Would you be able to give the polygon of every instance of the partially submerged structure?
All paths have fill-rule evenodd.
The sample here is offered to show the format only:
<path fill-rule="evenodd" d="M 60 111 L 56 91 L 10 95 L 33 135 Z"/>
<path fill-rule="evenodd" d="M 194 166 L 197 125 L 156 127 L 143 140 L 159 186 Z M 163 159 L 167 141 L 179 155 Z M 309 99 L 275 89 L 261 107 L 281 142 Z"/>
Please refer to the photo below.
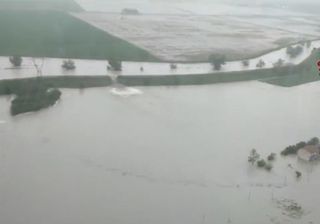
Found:
<path fill-rule="evenodd" d="M 140 14 L 138 10 L 136 9 L 130 8 L 126 8 L 122 10 L 121 14 L 124 15 L 139 15 Z"/>
<path fill-rule="evenodd" d="M 303 148 L 297 151 L 299 152 L 297 152 L 298 158 L 299 158 L 305 161 L 312 161 L 320 159 L 320 145 L 308 145 Z"/>

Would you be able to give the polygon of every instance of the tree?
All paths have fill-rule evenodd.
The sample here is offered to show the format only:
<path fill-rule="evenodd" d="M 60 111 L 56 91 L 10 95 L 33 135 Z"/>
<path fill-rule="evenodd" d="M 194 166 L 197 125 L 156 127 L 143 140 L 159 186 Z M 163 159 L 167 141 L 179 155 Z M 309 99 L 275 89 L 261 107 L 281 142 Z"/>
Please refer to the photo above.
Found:
<path fill-rule="evenodd" d="M 298 171 L 295 171 L 296 177 L 296 178 L 300 178 L 302 175 L 302 173 Z"/>
<path fill-rule="evenodd" d="M 272 164 L 269 163 L 264 166 L 264 167 L 267 171 L 271 171 L 273 167 Z"/>
<path fill-rule="evenodd" d="M 172 70 L 176 70 L 177 69 L 177 65 L 173 63 L 171 64 L 170 65 L 170 69 Z"/>
<path fill-rule="evenodd" d="M 114 70 L 115 71 L 122 71 L 122 62 L 120 61 L 118 61 L 114 59 L 110 59 L 109 62 L 108 60 L 110 68 Z"/>
<path fill-rule="evenodd" d="M 242 64 L 244 67 L 248 67 L 250 63 L 249 62 L 248 60 L 244 60 L 243 62 L 242 60 Z"/>
<path fill-rule="evenodd" d="M 22 63 L 23 60 L 22 57 L 18 56 L 13 56 L 9 57 L 9 60 L 13 66 L 18 67 L 20 67 Z"/>
<path fill-rule="evenodd" d="M 257 166 L 262 168 L 266 166 L 267 164 L 264 159 L 262 159 L 257 162 Z"/>
<path fill-rule="evenodd" d="M 290 46 L 286 49 L 286 53 L 292 58 L 294 58 L 301 54 L 303 50 L 303 47 L 299 45 L 295 47 Z"/>
<path fill-rule="evenodd" d="M 282 67 L 283 66 L 285 61 L 284 60 L 280 58 L 277 62 L 272 65 L 275 67 Z"/>
<path fill-rule="evenodd" d="M 265 62 L 261 59 L 260 59 L 256 66 L 256 67 L 260 68 L 265 67 Z"/>
<path fill-rule="evenodd" d="M 223 55 L 217 54 L 213 54 L 209 56 L 209 61 L 212 65 L 214 68 L 214 70 L 221 70 L 222 64 L 223 66 L 226 62 L 226 57 Z"/>
<path fill-rule="evenodd" d="M 248 158 L 248 162 L 250 162 L 253 166 L 254 164 L 260 157 L 261 156 L 257 153 L 256 149 L 252 149 Z"/>
<path fill-rule="evenodd" d="M 274 161 L 276 156 L 276 154 L 274 153 L 272 153 L 267 157 L 268 161 Z"/>
<path fill-rule="evenodd" d="M 319 139 L 316 137 L 315 137 L 311 139 L 307 142 L 307 145 L 318 145 L 319 143 Z"/>
<path fill-rule="evenodd" d="M 73 61 L 70 59 L 66 60 L 64 60 L 62 65 L 62 69 L 63 68 L 66 70 L 74 70 L 76 67 L 74 61 Z"/>

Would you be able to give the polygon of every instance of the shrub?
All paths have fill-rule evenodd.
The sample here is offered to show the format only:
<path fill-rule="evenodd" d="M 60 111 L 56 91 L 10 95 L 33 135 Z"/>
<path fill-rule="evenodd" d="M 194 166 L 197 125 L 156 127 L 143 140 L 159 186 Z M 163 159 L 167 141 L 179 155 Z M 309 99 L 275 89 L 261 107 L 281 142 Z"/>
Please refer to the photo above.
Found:
<path fill-rule="evenodd" d="M 248 158 L 248 162 L 252 163 L 252 166 L 260 157 L 260 156 L 255 149 L 252 149 Z"/>
<path fill-rule="evenodd" d="M 110 68 L 114 70 L 115 71 L 122 71 L 122 63 L 123 62 L 119 61 L 113 59 L 111 59 L 110 58 L 109 63 Z"/>
<path fill-rule="evenodd" d="M 257 164 L 258 167 L 262 168 L 266 166 L 266 163 L 264 159 L 262 159 L 258 161 Z"/>
<path fill-rule="evenodd" d="M 307 142 L 307 145 L 318 145 L 319 143 L 319 139 L 316 137 L 315 137 L 311 139 Z"/>
<path fill-rule="evenodd" d="M 224 65 L 226 61 L 226 57 L 223 55 L 217 54 L 213 54 L 209 56 L 209 61 L 213 66 L 215 71 L 216 70 L 220 70 L 222 66 L 223 65 Z"/>
<path fill-rule="evenodd" d="M 268 161 L 274 161 L 276 156 L 276 154 L 274 153 L 272 153 L 267 157 Z"/>
<path fill-rule="evenodd" d="M 308 143 L 302 141 L 296 144 L 297 145 L 292 145 L 285 148 L 281 153 L 281 155 L 286 156 L 292 154 L 296 154 L 298 150 L 304 148 L 307 144 Z M 310 140 L 309 143 L 313 143 L 317 142 L 317 138 L 314 138 Z"/>
<path fill-rule="evenodd" d="M 170 69 L 173 70 L 177 69 L 177 65 L 172 63 L 171 65 L 170 63 Z"/>
<path fill-rule="evenodd" d="M 55 89 L 51 90 L 47 90 L 40 88 L 36 89 L 36 90 L 19 95 L 12 101 L 11 106 L 11 115 L 15 115 L 23 113 L 37 111 L 46 108 L 55 104 L 58 99 L 60 99 L 61 93 L 59 90 Z"/>
<path fill-rule="evenodd" d="M 62 69 L 63 68 L 66 70 L 74 70 L 76 67 L 74 61 L 73 61 L 69 59 L 68 60 L 64 60 L 62 65 Z"/>
<path fill-rule="evenodd" d="M 260 59 L 256 66 L 256 67 L 261 68 L 265 67 L 266 64 L 265 63 L 262 59 Z"/>
<path fill-rule="evenodd" d="M 244 60 L 243 62 L 242 60 L 242 64 L 244 67 L 248 67 L 250 63 L 249 62 L 248 60 Z"/>
<path fill-rule="evenodd" d="M 282 67 L 284 64 L 284 60 L 280 58 L 277 62 L 272 65 L 275 67 Z"/>
<path fill-rule="evenodd" d="M 297 178 L 300 178 L 302 175 L 302 173 L 298 171 L 295 172 Z"/>
<path fill-rule="evenodd" d="M 287 48 L 286 53 L 292 58 L 294 58 L 301 54 L 303 50 L 303 47 L 299 45 L 295 47 L 290 46 Z"/>
<path fill-rule="evenodd" d="M 273 167 L 272 164 L 269 163 L 264 166 L 264 167 L 267 171 L 271 171 Z"/>

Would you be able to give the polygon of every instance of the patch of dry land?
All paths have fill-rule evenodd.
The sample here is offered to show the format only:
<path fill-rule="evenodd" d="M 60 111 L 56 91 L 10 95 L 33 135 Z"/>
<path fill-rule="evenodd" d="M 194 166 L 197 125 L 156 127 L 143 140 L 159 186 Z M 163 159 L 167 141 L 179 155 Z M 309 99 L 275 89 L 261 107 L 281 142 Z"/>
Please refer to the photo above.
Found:
<path fill-rule="evenodd" d="M 134 16 L 116 14 L 101 12 L 86 12 L 82 13 L 73 13 L 73 15 L 111 34 L 126 40 L 148 51 L 163 60 L 170 61 L 206 61 L 209 55 L 213 53 L 218 53 L 225 54 L 229 60 L 233 60 L 247 58 L 259 55 L 274 49 L 306 39 L 317 39 L 320 35 L 320 22 L 318 18 L 311 16 L 229 16 L 183 15 L 145 14 Z"/>

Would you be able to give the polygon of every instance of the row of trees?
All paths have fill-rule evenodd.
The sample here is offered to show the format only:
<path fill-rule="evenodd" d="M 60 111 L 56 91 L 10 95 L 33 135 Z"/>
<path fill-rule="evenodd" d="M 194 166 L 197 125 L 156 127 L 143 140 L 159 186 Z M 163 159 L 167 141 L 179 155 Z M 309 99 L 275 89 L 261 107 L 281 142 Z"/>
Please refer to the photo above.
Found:
<path fill-rule="evenodd" d="M 297 154 L 298 150 L 303 148 L 308 145 L 318 145 L 320 141 L 319 142 L 319 138 L 315 137 L 306 142 L 302 141 L 294 145 L 291 145 L 285 148 L 281 153 L 281 155 L 286 156 L 288 155 Z"/>
<path fill-rule="evenodd" d="M 107 68 L 108 70 L 121 71 L 122 69 L 122 63 L 123 62 L 112 59 L 110 59 Z M 41 58 L 40 61 L 38 59 L 34 58 L 32 58 L 32 62 L 39 75 L 43 74 L 42 73 L 42 69 L 44 62 L 44 58 Z M 20 56 L 12 56 L 8 58 L 10 62 L 14 67 L 21 67 L 23 60 L 24 59 Z M 75 63 L 73 60 L 69 59 L 65 60 L 64 60 L 61 67 L 66 70 L 74 70 L 76 67 Z"/>
<path fill-rule="evenodd" d="M 266 169 L 266 170 L 270 171 L 273 167 L 271 162 L 275 160 L 276 155 L 275 153 L 271 153 L 267 158 L 267 162 L 265 159 L 261 159 L 260 154 L 257 153 L 256 149 L 252 149 L 250 153 L 248 158 L 248 162 L 252 164 L 252 165 L 256 165 L 257 167 Z"/>
<path fill-rule="evenodd" d="M 213 69 L 219 71 L 226 62 L 226 57 L 223 55 L 217 54 L 213 54 L 209 56 L 209 60 L 213 67 Z M 110 59 L 107 68 L 107 70 L 120 71 L 122 71 L 122 62 L 114 59 Z M 70 59 L 66 60 L 64 60 L 62 66 L 65 70 L 74 70 L 76 67 L 74 62 Z M 9 59 L 13 66 L 18 67 L 22 66 L 21 65 L 23 60 L 22 57 L 18 56 L 13 56 L 9 58 Z M 42 61 L 41 64 L 37 63 L 35 58 L 33 58 L 33 63 L 36 69 L 38 74 L 42 74 L 42 68 L 44 59 L 42 57 Z M 266 64 L 261 58 L 256 65 L 257 68 L 261 68 L 265 67 Z M 274 62 L 274 67 L 280 67 L 284 65 L 284 60 L 280 59 L 275 63 Z M 244 67 L 249 67 L 249 61 L 245 60 L 241 62 Z M 171 64 L 170 65 L 170 69 L 173 70 L 177 69 L 177 65 L 173 63 Z M 140 67 L 140 71 L 144 71 L 144 67 Z"/>

